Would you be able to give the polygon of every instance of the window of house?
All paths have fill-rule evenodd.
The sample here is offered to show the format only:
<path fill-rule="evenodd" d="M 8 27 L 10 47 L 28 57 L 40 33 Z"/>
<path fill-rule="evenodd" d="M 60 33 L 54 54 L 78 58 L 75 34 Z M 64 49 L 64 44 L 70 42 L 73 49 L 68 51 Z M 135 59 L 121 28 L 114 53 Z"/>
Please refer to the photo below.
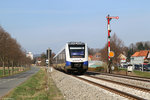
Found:
<path fill-rule="evenodd" d="M 100 56 L 101 55 L 96 55 L 96 58 L 99 58 Z"/>

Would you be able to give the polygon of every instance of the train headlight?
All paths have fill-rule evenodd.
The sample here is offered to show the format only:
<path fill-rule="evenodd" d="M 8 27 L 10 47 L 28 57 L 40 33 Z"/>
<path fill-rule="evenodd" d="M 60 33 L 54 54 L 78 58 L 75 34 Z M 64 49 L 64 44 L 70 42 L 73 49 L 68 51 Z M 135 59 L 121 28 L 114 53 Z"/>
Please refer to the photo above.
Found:
<path fill-rule="evenodd" d="M 71 62 L 67 61 L 66 62 L 66 66 L 71 66 Z"/>
<path fill-rule="evenodd" d="M 83 63 L 84 66 L 88 66 L 88 61 L 87 61 Z"/>

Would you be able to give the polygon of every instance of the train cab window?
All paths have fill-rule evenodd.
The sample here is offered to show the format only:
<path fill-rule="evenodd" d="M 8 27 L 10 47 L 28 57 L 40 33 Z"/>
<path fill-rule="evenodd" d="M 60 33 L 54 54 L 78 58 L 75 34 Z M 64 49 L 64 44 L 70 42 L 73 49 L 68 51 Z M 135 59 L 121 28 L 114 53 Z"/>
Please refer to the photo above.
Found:
<path fill-rule="evenodd" d="M 70 56 L 70 58 L 84 58 L 85 56 L 85 46 L 69 46 Z"/>

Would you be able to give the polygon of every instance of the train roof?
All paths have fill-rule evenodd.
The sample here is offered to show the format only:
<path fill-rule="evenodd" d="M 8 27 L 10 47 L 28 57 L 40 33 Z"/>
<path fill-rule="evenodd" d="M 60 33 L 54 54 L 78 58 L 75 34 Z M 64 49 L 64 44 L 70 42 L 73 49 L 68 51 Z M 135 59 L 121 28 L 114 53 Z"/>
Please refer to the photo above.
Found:
<path fill-rule="evenodd" d="M 69 42 L 65 44 L 69 45 L 85 45 L 85 43 L 83 42 Z M 58 57 L 58 54 L 62 52 L 65 48 L 66 45 L 53 57 L 54 59 L 57 55 Z"/>
<path fill-rule="evenodd" d="M 54 58 L 65 49 L 65 46 L 53 57 Z"/>
<path fill-rule="evenodd" d="M 81 42 L 68 42 L 68 45 L 85 45 L 85 43 Z"/>

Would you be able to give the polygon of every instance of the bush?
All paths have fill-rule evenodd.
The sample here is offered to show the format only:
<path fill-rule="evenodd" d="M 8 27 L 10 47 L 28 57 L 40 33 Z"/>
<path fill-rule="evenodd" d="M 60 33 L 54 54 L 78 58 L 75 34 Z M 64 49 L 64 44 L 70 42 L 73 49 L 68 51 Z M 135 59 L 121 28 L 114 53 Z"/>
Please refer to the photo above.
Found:
<path fill-rule="evenodd" d="M 96 67 L 95 70 L 100 72 L 104 72 L 104 67 Z"/>
<path fill-rule="evenodd" d="M 88 70 L 89 71 L 95 71 L 95 68 L 93 68 L 89 67 Z"/>
<path fill-rule="evenodd" d="M 115 67 L 114 71 L 119 71 L 119 70 L 118 66 L 113 66 Z"/>

